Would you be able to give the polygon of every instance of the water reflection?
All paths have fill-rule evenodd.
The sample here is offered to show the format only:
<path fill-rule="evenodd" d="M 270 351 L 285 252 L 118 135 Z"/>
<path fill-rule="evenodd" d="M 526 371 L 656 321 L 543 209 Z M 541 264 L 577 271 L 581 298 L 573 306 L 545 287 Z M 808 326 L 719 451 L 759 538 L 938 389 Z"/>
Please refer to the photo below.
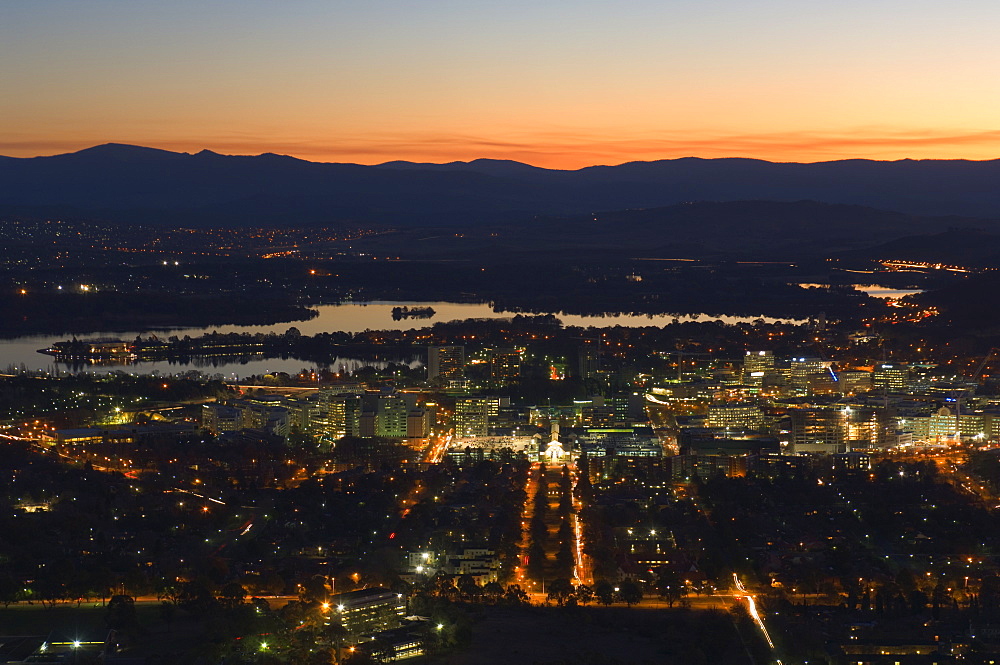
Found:
<path fill-rule="evenodd" d="M 196 337 L 211 333 L 283 333 L 293 326 L 304 335 L 341 331 L 354 333 L 369 330 L 404 330 L 424 328 L 439 322 L 473 318 L 484 319 L 510 318 L 516 313 L 496 311 L 487 303 L 408 302 L 371 302 L 317 306 L 318 316 L 308 321 L 258 326 L 230 325 L 169 330 L 159 336 Z M 121 364 L 69 366 L 36 352 L 70 336 L 63 335 L 26 337 L 0 341 L 0 368 L 41 370 L 96 369 L 111 371 L 119 369 L 132 372 L 170 374 L 191 370 L 216 370 L 230 378 L 234 375 L 241 377 L 279 371 L 296 373 L 315 364 L 290 358 L 264 359 L 247 356 L 192 358 L 186 361 L 161 361 L 143 362 L 131 365 Z M 709 321 L 720 320 L 726 323 L 750 323 L 759 319 L 769 322 L 804 323 L 796 320 L 767 317 L 696 314 L 631 314 L 575 315 L 555 313 L 565 326 L 598 327 L 620 326 L 633 327 L 666 325 L 674 321 Z M 348 372 L 363 366 L 384 366 L 393 360 L 364 360 L 353 358 L 337 358 L 328 368 L 335 372 L 342 365 Z M 403 306 L 433 308 L 433 315 L 428 318 L 393 318 L 393 309 Z M 90 340 L 98 337 L 131 340 L 140 335 L 149 336 L 150 330 L 131 330 L 79 335 Z M 404 364 L 419 363 L 417 358 L 396 359 Z"/>

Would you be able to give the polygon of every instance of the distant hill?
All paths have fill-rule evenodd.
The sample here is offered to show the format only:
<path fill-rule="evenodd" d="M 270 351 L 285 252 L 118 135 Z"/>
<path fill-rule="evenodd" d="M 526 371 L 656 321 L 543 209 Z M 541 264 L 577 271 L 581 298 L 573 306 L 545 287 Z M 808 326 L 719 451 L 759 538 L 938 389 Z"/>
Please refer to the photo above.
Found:
<path fill-rule="evenodd" d="M 959 265 L 974 267 L 995 267 L 1000 265 L 1000 235 L 989 233 L 979 228 L 965 228 L 957 226 L 944 232 L 927 235 L 905 236 L 868 248 L 844 252 L 838 258 L 859 259 L 898 259 Z"/>
<path fill-rule="evenodd" d="M 506 260 L 513 255 L 546 254 L 552 258 L 623 253 L 631 257 L 715 259 L 744 258 L 775 260 L 797 260 L 808 257 L 838 255 L 844 258 L 884 258 L 894 239 L 905 238 L 914 246 L 935 244 L 932 234 L 945 227 L 964 226 L 971 233 L 993 238 L 979 229 L 1000 229 L 1000 223 L 969 218 L 916 216 L 858 206 L 814 202 L 733 201 L 688 203 L 658 208 L 602 212 L 567 216 L 538 216 L 528 223 L 464 230 L 459 234 L 444 228 L 415 227 L 356 241 L 354 247 L 378 255 L 387 254 L 410 258 L 438 258 L 478 256 Z M 897 256 L 908 257 L 901 247 Z"/>
<path fill-rule="evenodd" d="M 814 201 L 777 202 L 771 201 L 735 201 L 722 203 L 698 202 L 659 208 L 605 212 L 556 220 L 537 219 L 536 230 L 569 237 L 569 243 L 592 237 L 595 242 L 612 245 L 627 242 L 635 248 L 653 251 L 664 245 L 701 245 L 710 250 L 723 253 L 752 253 L 777 257 L 784 253 L 821 249 L 826 252 L 865 247 L 899 237 L 935 232 L 959 221 L 969 226 L 1000 228 L 999 223 L 963 218 L 945 218 L 923 217 L 853 205 L 821 203 Z"/>
<path fill-rule="evenodd" d="M 510 224 L 545 217 L 585 215 L 594 211 L 665 207 L 692 201 L 720 202 L 756 200 L 789 201 L 805 200 L 882 208 L 912 215 L 966 215 L 1000 219 L 1000 161 L 881 161 L 851 160 L 813 164 L 774 163 L 748 159 L 680 159 L 591 167 L 573 171 L 550 170 L 504 160 L 478 160 L 438 165 L 395 162 L 374 166 L 310 162 L 281 155 L 226 156 L 208 151 L 191 154 L 109 143 L 74 153 L 49 157 L 0 159 L 0 215 L 73 218 L 145 224 L 193 225 L 322 224 L 380 224 L 398 226 Z"/>

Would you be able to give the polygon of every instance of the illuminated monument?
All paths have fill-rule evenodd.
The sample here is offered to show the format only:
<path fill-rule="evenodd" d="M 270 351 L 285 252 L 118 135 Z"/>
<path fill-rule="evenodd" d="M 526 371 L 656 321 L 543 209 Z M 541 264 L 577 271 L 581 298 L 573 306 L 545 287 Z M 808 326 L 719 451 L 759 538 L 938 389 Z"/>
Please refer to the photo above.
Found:
<path fill-rule="evenodd" d="M 541 456 L 543 461 L 547 464 L 566 464 L 572 462 L 572 457 L 570 453 L 565 450 L 562 444 L 559 440 L 559 425 L 557 421 L 554 421 L 551 426 L 551 438 Z"/>

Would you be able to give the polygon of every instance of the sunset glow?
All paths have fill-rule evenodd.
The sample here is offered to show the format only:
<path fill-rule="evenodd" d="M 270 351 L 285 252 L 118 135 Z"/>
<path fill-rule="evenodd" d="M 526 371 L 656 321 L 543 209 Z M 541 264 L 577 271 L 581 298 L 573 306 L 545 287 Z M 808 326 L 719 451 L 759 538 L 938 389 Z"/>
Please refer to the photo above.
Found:
<path fill-rule="evenodd" d="M 998 57 L 992 32 L 1000 6 L 969 1 L 948 6 L 927 2 L 838 3 L 822 7 L 787 0 L 610 4 L 601 2 L 302 2 L 130 3 L 46 1 L 4 4 L 0 11 L 0 58 L 12 65 L 0 72 L 6 100 L 0 112 L 0 155 L 27 156 L 65 152 L 111 141 L 186 151 L 211 150 L 234 154 L 283 153 L 311 160 L 377 163 L 395 159 L 439 162 L 483 157 L 512 159 L 558 168 L 686 156 L 717 157 L 739 156 L 784 161 L 818 161 L 850 157 L 990 159 L 1000 154 L 1000 89 L 994 83 Z"/>

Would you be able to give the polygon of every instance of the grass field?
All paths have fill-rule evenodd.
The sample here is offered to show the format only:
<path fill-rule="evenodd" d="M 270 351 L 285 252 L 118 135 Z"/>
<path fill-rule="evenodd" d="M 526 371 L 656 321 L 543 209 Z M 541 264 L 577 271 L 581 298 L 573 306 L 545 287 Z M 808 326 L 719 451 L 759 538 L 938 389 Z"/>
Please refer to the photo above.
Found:
<path fill-rule="evenodd" d="M 55 632 L 68 638 L 94 636 L 103 637 L 107 632 L 106 609 L 100 603 L 70 604 L 61 604 L 54 607 L 44 607 L 37 603 L 29 605 L 23 603 L 0 609 L 0 635 L 35 635 L 44 636 Z M 198 634 L 198 623 L 178 611 L 170 626 L 163 620 L 157 604 L 137 604 L 136 611 L 140 631 L 136 642 L 128 648 L 128 653 L 140 656 L 178 654 L 184 652 L 194 636 Z"/>

